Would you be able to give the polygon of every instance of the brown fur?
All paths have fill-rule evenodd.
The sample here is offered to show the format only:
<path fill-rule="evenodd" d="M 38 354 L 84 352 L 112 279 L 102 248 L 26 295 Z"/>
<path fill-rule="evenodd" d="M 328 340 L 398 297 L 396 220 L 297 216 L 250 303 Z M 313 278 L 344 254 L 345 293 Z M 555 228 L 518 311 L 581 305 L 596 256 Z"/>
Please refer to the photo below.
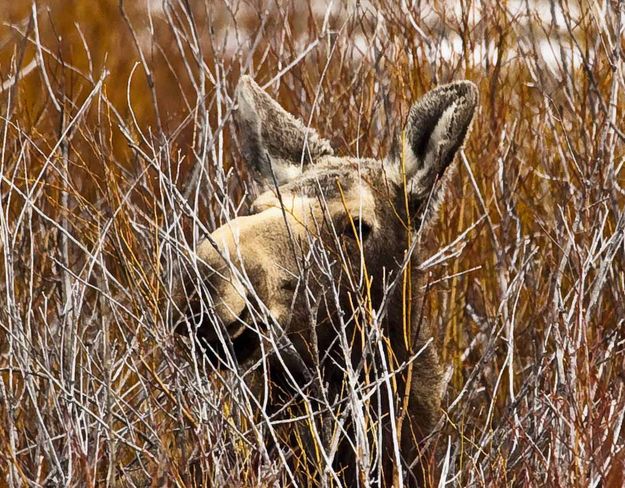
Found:
<path fill-rule="evenodd" d="M 186 279 L 176 300 L 182 313 L 177 327 L 200 337 L 212 362 L 219 367 L 237 367 L 229 350 L 242 370 L 258 368 L 260 358 L 267 360 L 273 386 L 272 407 L 275 411 L 285 402 L 297 396 L 297 391 L 314 391 L 317 373 L 328 387 L 330 396 L 343 394 L 346 360 L 356 366 L 369 351 L 358 324 L 371 324 L 371 319 L 357 320 L 363 307 L 354 316 L 355 297 L 364 295 L 362 277 L 365 270 L 371 281 L 371 307 L 378 311 L 385 300 L 384 280 L 397 276 L 411 242 L 418 240 L 410 262 L 410 337 L 405 337 L 403 325 L 405 309 L 401 283 L 388 295 L 380 324 L 387 349 L 384 360 L 392 371 L 405 363 L 424 346 L 424 351 L 395 377 L 397 398 L 393 400 L 394 412 L 402 412 L 405 390 L 408 409 L 402 424 L 401 441 L 402 468 L 407 485 L 423 477 L 418 444 L 430 432 L 439 417 L 442 380 L 431 327 L 423 315 L 422 277 L 418 267 L 420 260 L 419 229 L 430 224 L 435 206 L 444 195 L 444 184 L 455 155 L 467 135 L 477 101 L 477 89 L 467 81 L 436 88 L 413 106 L 404 135 L 405 145 L 384 161 L 335 157 L 329 143 L 285 111 L 249 78 L 244 76 L 237 91 L 239 137 L 243 153 L 265 190 L 253 203 L 251 215 L 230 220 L 197 247 L 201 281 Z M 383 393 L 374 411 L 382 411 L 381 425 L 384 430 L 385 484 L 390 485 L 397 473 L 393 463 L 388 401 Z M 345 441 L 335 462 L 347 487 L 355 484 L 354 453 Z M 319 255 L 336 262 L 329 270 L 319 263 Z M 349 355 L 345 355 L 341 338 L 348 338 Z M 331 290 L 338 290 L 338 303 Z"/>

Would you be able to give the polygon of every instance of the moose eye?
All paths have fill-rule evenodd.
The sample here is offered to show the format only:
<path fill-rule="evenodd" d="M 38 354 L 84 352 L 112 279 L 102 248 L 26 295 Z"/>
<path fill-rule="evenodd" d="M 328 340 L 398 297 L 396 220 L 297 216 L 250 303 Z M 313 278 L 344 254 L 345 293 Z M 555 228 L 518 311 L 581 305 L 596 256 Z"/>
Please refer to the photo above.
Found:
<path fill-rule="evenodd" d="M 363 241 L 367 239 L 371 232 L 371 226 L 362 220 L 357 218 L 353 218 L 351 222 L 348 221 L 345 226 L 342 234 L 347 237 L 354 239 L 357 237 Z"/>

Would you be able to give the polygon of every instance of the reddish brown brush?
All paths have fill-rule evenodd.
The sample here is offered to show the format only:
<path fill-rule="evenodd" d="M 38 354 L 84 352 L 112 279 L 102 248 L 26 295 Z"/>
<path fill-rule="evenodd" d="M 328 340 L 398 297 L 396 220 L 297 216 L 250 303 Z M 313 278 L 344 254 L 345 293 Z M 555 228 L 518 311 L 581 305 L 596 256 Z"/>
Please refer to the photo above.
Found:
<path fill-rule="evenodd" d="M 337 155 L 383 158 L 405 121 L 411 104 L 433 87 L 464 78 L 477 84 L 481 103 L 437 223 L 424 237 L 426 249 L 438 250 L 424 262 L 426 311 L 436 332 L 447 380 L 438 424 L 427 441 L 430 470 L 425 483 L 465 486 L 606 486 L 623 481 L 623 338 L 625 282 L 624 235 L 623 4 L 551 1 L 411 4 L 406 2 L 339 3 L 288 0 L 277 2 L 111 2 L 3 2 L 0 9 L 0 282 L 0 477 L 9 485 L 281 486 L 293 480 L 293 452 L 282 436 L 286 427 L 265 414 L 238 372 L 214 372 L 192 342 L 174 334 L 170 313 L 176 266 L 204 236 L 246 210 L 257 190 L 244 164 L 233 126 L 234 90 L 242 74 L 249 74 L 286 108 L 329 139 Z M 351 441 L 360 448 L 360 483 L 376 483 L 381 476 L 375 433 L 365 394 L 379 376 L 372 370 L 351 410 L 364 431 Z M 326 461 L 340 424 L 333 420 L 313 444 L 316 459 L 301 463 L 317 481 L 321 471 L 328 486 L 337 481 Z"/>

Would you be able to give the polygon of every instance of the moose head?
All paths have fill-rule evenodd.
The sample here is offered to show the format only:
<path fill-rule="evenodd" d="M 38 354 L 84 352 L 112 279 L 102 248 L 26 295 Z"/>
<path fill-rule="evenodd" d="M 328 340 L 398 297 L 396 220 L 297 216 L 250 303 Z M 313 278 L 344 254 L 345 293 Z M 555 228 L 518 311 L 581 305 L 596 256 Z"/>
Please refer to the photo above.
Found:
<path fill-rule="evenodd" d="M 241 79 L 236 93 L 238 138 L 242 153 L 262 191 L 251 204 L 249 214 L 230 219 L 199 244 L 192 259 L 195 271 L 183 279 L 176 298 L 178 329 L 197 337 L 214 367 L 251 369 L 264 360 L 270 365 L 263 369 L 282 394 L 279 401 L 320 379 L 339 398 L 348 375 L 364 374 L 359 366 L 368 356 L 384 363 L 386 370 L 397 370 L 395 396 L 380 401 L 380 419 L 389 424 L 396 421 L 388 416 L 407 405 L 408 416 L 401 429 L 401 453 L 406 471 L 417 456 L 418 443 L 432 428 L 439 415 L 442 377 L 431 329 L 421 310 L 420 233 L 432 223 L 453 167 L 454 158 L 469 131 L 477 101 L 477 88 L 466 80 L 432 89 L 412 107 L 400 142 L 387 158 L 380 160 L 336 156 L 329 142 L 285 110 L 246 75 Z M 350 454 L 338 455 L 346 466 Z M 406 275 L 412 292 L 406 296 Z"/>

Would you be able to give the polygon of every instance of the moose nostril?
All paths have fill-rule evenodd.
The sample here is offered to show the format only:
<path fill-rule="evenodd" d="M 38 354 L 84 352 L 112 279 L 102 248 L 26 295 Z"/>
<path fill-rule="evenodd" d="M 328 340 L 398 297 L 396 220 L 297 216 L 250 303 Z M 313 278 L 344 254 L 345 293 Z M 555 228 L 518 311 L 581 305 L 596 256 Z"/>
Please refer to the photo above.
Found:
<path fill-rule="evenodd" d="M 241 312 L 238 315 L 235 320 L 228 324 L 228 330 L 233 330 L 242 329 L 246 328 L 249 324 L 250 318 L 250 314 L 249 307 L 245 306 Z"/>

